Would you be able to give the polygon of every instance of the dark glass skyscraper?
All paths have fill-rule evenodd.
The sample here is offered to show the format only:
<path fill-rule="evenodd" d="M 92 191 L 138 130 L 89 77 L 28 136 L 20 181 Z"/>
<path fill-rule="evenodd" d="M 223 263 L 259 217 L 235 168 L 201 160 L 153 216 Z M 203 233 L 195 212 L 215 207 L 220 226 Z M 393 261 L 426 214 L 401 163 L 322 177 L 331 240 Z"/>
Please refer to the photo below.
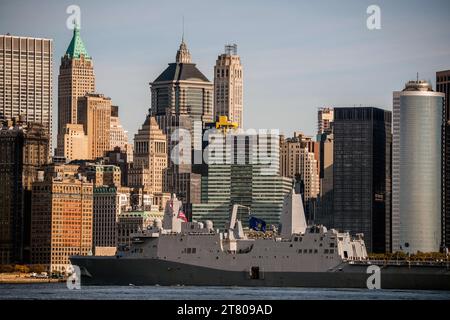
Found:
<path fill-rule="evenodd" d="M 385 252 L 390 251 L 390 230 L 391 194 L 391 143 L 392 139 L 391 128 L 391 112 L 382 109 L 370 107 L 360 107 L 356 108 L 335 108 L 334 119 L 334 160 L 333 183 L 334 196 L 333 205 L 333 227 L 344 231 L 348 231 L 352 234 L 363 233 L 367 248 L 369 252 Z"/>
<path fill-rule="evenodd" d="M 444 117 L 445 121 L 442 132 L 443 144 L 443 170 L 442 215 L 442 244 L 449 249 L 450 245 L 450 69 L 445 71 L 440 71 L 436 73 L 436 91 L 445 94 L 445 98 Z"/>

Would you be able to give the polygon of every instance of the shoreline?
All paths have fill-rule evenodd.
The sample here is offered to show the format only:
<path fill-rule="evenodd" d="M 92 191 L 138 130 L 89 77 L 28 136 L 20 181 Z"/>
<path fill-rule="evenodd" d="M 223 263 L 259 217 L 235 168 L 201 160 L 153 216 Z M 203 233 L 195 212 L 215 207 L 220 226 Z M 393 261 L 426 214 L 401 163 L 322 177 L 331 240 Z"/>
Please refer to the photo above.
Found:
<path fill-rule="evenodd" d="M 6 273 L 2 273 L 1 275 L 0 273 L 0 284 L 23 284 L 44 283 L 51 283 L 66 282 L 66 279 L 41 278 L 33 278 L 28 275 L 29 274 Z"/>

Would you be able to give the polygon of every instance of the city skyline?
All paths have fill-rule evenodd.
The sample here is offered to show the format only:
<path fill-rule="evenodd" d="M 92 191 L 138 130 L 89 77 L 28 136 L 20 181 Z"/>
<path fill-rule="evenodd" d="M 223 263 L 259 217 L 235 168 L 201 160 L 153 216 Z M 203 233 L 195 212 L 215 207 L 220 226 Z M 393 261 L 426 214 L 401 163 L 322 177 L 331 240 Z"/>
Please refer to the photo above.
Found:
<path fill-rule="evenodd" d="M 279 128 L 285 135 L 300 130 L 309 135 L 314 135 L 316 109 L 322 106 L 376 106 L 392 111 L 391 92 L 402 88 L 407 79 L 413 79 L 417 71 L 422 79 L 431 80 L 435 88 L 434 71 L 447 69 L 450 49 L 445 32 L 450 24 L 444 15 L 450 5 L 447 1 L 419 2 L 377 2 L 381 9 L 381 30 L 367 30 L 366 25 L 368 1 L 351 1 L 341 4 L 330 2 L 315 4 L 285 3 L 281 7 L 272 2 L 258 3 L 257 8 L 252 1 L 239 4 L 238 10 L 231 10 L 236 3 L 219 4 L 229 9 L 217 11 L 218 4 L 200 1 L 188 4 L 172 2 L 168 4 L 136 2 L 131 8 L 115 3 L 88 3 L 80 0 L 81 16 L 81 33 L 89 54 L 94 58 L 98 86 L 97 91 L 111 97 L 114 104 L 119 105 L 121 120 L 131 139 L 140 125 L 140 120 L 150 107 L 151 97 L 148 85 L 174 58 L 182 33 L 182 16 L 185 16 L 185 40 L 198 67 L 212 82 L 215 61 L 226 43 L 237 43 L 245 72 L 244 113 L 244 128 Z M 6 34 L 54 39 L 53 92 L 53 119 L 57 119 L 57 80 L 59 61 L 69 44 L 73 31 L 66 28 L 68 2 L 55 3 L 45 2 L 37 8 L 25 1 L 18 4 L 4 3 L 0 15 L 0 32 Z M 53 146 L 56 141 L 55 124 L 53 130 Z M 280 116 L 272 117 L 275 107 Z M 429 32 L 427 25 L 433 25 L 433 33 Z M 272 90 L 266 90 L 268 78 Z M 169 17 L 173 23 L 167 25 Z M 410 41 L 412 35 L 417 41 Z"/>

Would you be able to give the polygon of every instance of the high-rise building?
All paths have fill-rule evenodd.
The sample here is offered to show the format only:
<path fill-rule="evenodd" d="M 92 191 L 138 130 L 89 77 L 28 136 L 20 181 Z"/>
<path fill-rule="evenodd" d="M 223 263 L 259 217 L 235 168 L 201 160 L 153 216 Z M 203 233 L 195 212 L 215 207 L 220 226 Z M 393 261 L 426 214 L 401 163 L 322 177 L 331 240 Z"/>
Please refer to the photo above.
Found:
<path fill-rule="evenodd" d="M 332 132 L 332 125 L 334 117 L 334 109 L 330 107 L 323 107 L 318 109 L 318 119 L 317 134 L 320 135 L 324 133 L 329 134 L 333 133 Z"/>
<path fill-rule="evenodd" d="M 84 97 L 87 93 L 91 93 L 95 92 L 95 78 L 92 59 L 87 52 L 86 48 L 80 36 L 80 30 L 75 26 L 72 39 L 66 51 L 65 55 L 61 58 L 61 62 L 58 79 L 58 134 L 64 134 L 64 126 L 67 124 L 78 124 L 78 111 L 77 109 L 79 97 Z M 57 155 L 63 156 L 63 148 L 58 144 Z"/>
<path fill-rule="evenodd" d="M 92 252 L 93 220 L 93 185 L 85 179 L 74 176 L 67 176 L 63 177 L 50 177 L 41 181 L 33 182 L 32 199 L 31 242 L 31 263 L 46 265 L 49 271 L 55 271 L 66 272 L 70 264 L 69 257 L 73 255 L 87 255 Z"/>
<path fill-rule="evenodd" d="M 443 167 L 442 204 L 442 245 L 450 249 L 450 70 L 445 71 L 440 71 L 436 73 L 436 91 L 441 92 L 445 94 L 445 105 L 444 109 L 445 115 L 445 122 L 443 130 L 443 152 L 442 163 Z"/>
<path fill-rule="evenodd" d="M 226 44 L 224 53 L 218 56 L 214 70 L 214 114 L 216 119 L 220 116 L 226 116 L 231 121 L 237 123 L 241 129 L 243 126 L 243 70 L 239 55 L 237 55 L 237 44 L 227 45 Z"/>
<path fill-rule="evenodd" d="M 334 195 L 333 202 L 333 227 L 342 230 L 348 231 L 352 234 L 363 233 L 366 246 L 370 252 L 389 252 L 391 247 L 390 241 L 391 195 L 391 112 L 382 109 L 369 107 L 359 107 L 355 108 L 334 108 L 334 122 L 333 191 Z"/>
<path fill-rule="evenodd" d="M 110 146 L 109 150 L 114 150 L 114 148 L 118 147 L 122 150 L 131 153 L 132 158 L 132 146 L 128 140 L 128 131 L 124 130 L 123 126 L 121 125 L 118 111 L 119 107 L 117 106 L 111 106 L 111 111 L 110 142 Z"/>
<path fill-rule="evenodd" d="M 110 136 L 111 124 L 111 99 L 101 94 L 89 93 L 78 99 L 78 123 L 83 125 L 83 128 L 88 138 L 88 159 L 95 159 L 99 157 L 103 157 L 106 151 L 110 150 L 110 142 L 111 134 Z"/>
<path fill-rule="evenodd" d="M 442 134 L 444 122 L 444 102 L 445 94 L 434 92 L 427 81 L 408 81 L 403 91 L 393 93 L 393 119 L 392 194 L 392 231 L 393 251 L 401 250 L 412 253 L 419 251 L 426 252 L 439 251 L 441 242 L 442 192 L 442 155 L 443 143 Z"/>
<path fill-rule="evenodd" d="M 314 150 L 317 149 L 316 143 L 310 138 L 298 132 L 294 132 L 294 137 L 290 138 L 284 138 L 284 136 L 280 136 L 280 174 L 286 177 L 295 178 L 299 176 L 303 182 L 304 186 L 304 200 L 305 202 L 311 198 L 315 198 L 318 196 L 320 188 L 319 183 L 318 162 L 315 155 Z"/>
<path fill-rule="evenodd" d="M 27 37 L 21 37 L 6 35 L 0 35 L 0 119 L 9 120 L 21 116 L 24 121 L 39 123 L 44 126 L 50 139 L 49 157 L 51 154 L 52 120 L 52 74 L 53 52 L 53 40 Z"/>
<path fill-rule="evenodd" d="M 133 162 L 129 170 L 129 176 L 128 181 L 130 187 L 141 188 L 150 193 L 163 193 L 163 173 L 167 166 L 167 143 L 166 136 L 159 127 L 155 117 L 148 115 L 142 127 L 134 137 L 134 149 Z"/>
<path fill-rule="evenodd" d="M 207 143 L 204 147 L 207 157 L 207 163 L 205 163 L 201 183 L 201 204 L 192 204 L 192 219 L 197 220 L 211 220 L 219 228 L 223 228 L 229 217 L 233 204 L 237 204 L 248 207 L 239 209 L 238 214 L 244 226 L 247 226 L 248 209 L 254 217 L 262 218 L 269 225 L 279 225 L 282 211 L 284 198 L 292 189 L 293 179 L 279 175 L 279 136 L 269 132 L 265 134 L 246 134 L 242 132 L 222 130 L 219 125 L 219 130 L 207 130 Z M 226 143 L 228 138 L 230 143 Z"/>
<path fill-rule="evenodd" d="M 151 115 L 155 117 L 159 126 L 167 138 L 168 167 L 165 171 L 164 186 L 164 192 L 175 193 L 183 202 L 185 213 L 189 215 L 192 203 L 200 202 L 200 175 L 192 172 L 192 164 L 177 164 L 172 162 L 170 156 L 172 149 L 178 142 L 172 140 L 171 135 L 178 129 L 188 130 L 191 134 L 191 144 L 194 149 L 194 141 L 193 130 L 194 126 L 200 127 L 200 132 L 204 123 L 209 123 L 213 121 L 213 84 L 201 72 L 192 61 L 190 53 L 183 39 L 177 52 L 175 63 L 170 63 L 168 67 L 150 84 L 152 96 L 151 109 Z"/>
<path fill-rule="evenodd" d="M 13 120 L 3 122 L 0 131 L 0 264 L 19 263 L 29 262 L 29 237 L 31 214 L 31 191 L 32 183 L 37 179 L 39 167 L 47 163 L 49 151 L 49 138 L 47 128 L 39 123 L 29 123 Z"/>
<path fill-rule="evenodd" d="M 117 247 L 117 227 L 118 217 L 121 211 L 120 201 L 121 194 L 116 187 L 100 186 L 93 188 L 93 253 L 96 254 L 98 247 Z"/>
<path fill-rule="evenodd" d="M 201 72 L 192 61 L 191 56 L 186 44 L 183 40 L 177 53 L 175 63 L 169 63 L 169 66 L 150 84 L 152 96 L 151 111 L 151 115 L 155 116 L 160 127 L 165 134 L 170 134 L 175 129 L 179 127 L 183 127 L 183 118 L 188 118 L 186 129 L 190 129 L 194 121 L 199 121 L 204 123 L 213 121 L 213 84 Z"/>
<path fill-rule="evenodd" d="M 85 134 L 84 129 L 82 124 L 67 124 L 63 127 L 63 131 L 58 137 L 58 145 L 62 151 L 61 155 L 68 161 L 75 160 L 80 160 L 89 159 L 90 157 L 88 146 L 88 136 Z"/>

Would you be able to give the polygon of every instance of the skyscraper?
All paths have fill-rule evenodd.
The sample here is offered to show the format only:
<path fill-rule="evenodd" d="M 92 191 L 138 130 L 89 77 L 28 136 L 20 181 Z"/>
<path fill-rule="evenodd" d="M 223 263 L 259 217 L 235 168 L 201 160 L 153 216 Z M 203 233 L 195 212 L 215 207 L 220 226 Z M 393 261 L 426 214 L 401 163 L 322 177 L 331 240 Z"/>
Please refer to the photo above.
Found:
<path fill-rule="evenodd" d="M 298 132 L 294 132 L 294 137 L 288 138 L 280 137 L 280 174 L 283 176 L 293 178 L 291 179 L 298 178 L 303 187 L 301 191 L 305 208 L 306 218 L 312 220 L 312 201 L 318 197 L 320 189 L 319 179 L 318 162 L 316 158 L 317 144 L 312 139 Z"/>
<path fill-rule="evenodd" d="M 110 142 L 111 134 L 110 136 L 111 124 L 111 99 L 100 94 L 89 93 L 78 99 L 78 123 L 83 125 L 84 131 L 88 138 L 88 159 L 95 159 L 99 157 L 103 157 L 106 151 L 110 150 Z"/>
<path fill-rule="evenodd" d="M 440 71 L 436 73 L 436 91 L 441 92 L 445 94 L 445 105 L 444 109 L 445 115 L 445 123 L 443 129 L 443 157 L 442 161 L 443 167 L 443 183 L 442 215 L 442 245 L 448 248 L 450 247 L 450 69 L 445 71 Z"/>
<path fill-rule="evenodd" d="M 175 193 L 183 202 L 185 213 L 189 215 L 192 203 L 200 202 L 200 175 L 192 172 L 192 164 L 177 164 L 170 160 L 170 154 L 176 142 L 172 140 L 171 135 L 177 129 L 188 130 L 191 134 L 191 145 L 194 150 L 193 130 L 194 126 L 200 127 L 200 131 L 204 123 L 213 122 L 213 85 L 192 62 L 191 55 L 183 38 L 176 56 L 176 62 L 171 64 L 150 84 L 152 96 L 151 107 L 151 116 L 155 117 L 159 126 L 167 138 L 168 167 L 165 171 L 164 192 Z"/>
<path fill-rule="evenodd" d="M 323 107 L 318 109 L 318 121 L 317 134 L 320 135 L 324 133 L 329 134 L 333 133 L 332 132 L 332 125 L 334 117 L 334 109 L 329 107 Z"/>
<path fill-rule="evenodd" d="M 444 122 L 444 94 L 435 92 L 427 81 L 408 81 L 403 91 L 393 93 L 393 146 L 392 169 L 393 173 L 392 186 L 393 197 L 392 202 L 392 228 L 393 250 L 403 250 L 411 253 L 418 251 L 427 252 L 438 251 L 441 243 L 442 189 L 442 152 L 443 144 L 442 133 Z"/>
<path fill-rule="evenodd" d="M 376 108 L 368 107 L 360 107 L 358 108 L 334 108 L 334 145 L 333 188 L 334 192 L 333 207 L 333 227 L 343 231 L 347 230 L 352 234 L 363 233 L 365 243 L 370 252 L 390 252 L 391 178 L 391 112 Z"/>
<path fill-rule="evenodd" d="M 243 126 L 243 69 L 241 63 L 240 58 L 237 54 L 237 44 L 227 45 L 226 44 L 224 53 L 218 56 L 214 70 L 214 114 L 217 120 L 220 115 L 227 116 L 230 121 L 237 123 L 241 129 Z"/>
<path fill-rule="evenodd" d="M 31 243 L 31 263 L 36 264 L 42 264 L 48 267 L 48 271 L 55 271 L 66 272 L 69 264 L 70 255 L 88 255 L 92 249 L 93 223 L 93 188 L 92 183 L 86 181 L 83 177 L 79 178 L 75 176 L 50 176 L 45 179 L 33 183 L 32 198 Z"/>
<path fill-rule="evenodd" d="M 264 220 L 267 224 L 279 225 L 285 196 L 292 190 L 293 179 L 281 176 L 279 172 L 279 136 L 273 133 L 261 134 L 247 134 L 243 132 L 222 130 L 221 126 L 223 122 L 218 123 L 219 130 L 207 130 L 207 143 L 205 147 L 208 162 L 205 166 L 201 182 L 201 203 L 194 203 L 192 207 L 192 215 L 194 220 L 211 220 L 219 228 L 223 228 L 234 203 L 248 208 L 240 208 L 238 214 L 244 226 L 247 226 L 248 209 L 253 216 Z M 225 143 L 228 138 L 229 143 Z"/>
<path fill-rule="evenodd" d="M 61 58 L 61 62 L 58 80 L 58 135 L 64 135 L 64 126 L 67 124 L 78 124 L 78 113 L 77 108 L 78 102 L 78 98 L 83 96 L 87 93 L 91 93 L 95 92 L 95 78 L 92 58 L 88 54 L 85 46 L 80 36 L 80 30 L 75 26 L 72 39 L 66 51 L 65 55 Z M 64 156 L 63 152 L 64 148 L 59 145 L 56 151 L 58 156 Z M 57 140 L 64 141 L 59 139 Z"/>
<path fill-rule="evenodd" d="M 0 119 L 9 120 L 21 116 L 23 121 L 30 122 L 41 123 L 46 130 L 50 140 L 49 157 L 51 154 L 52 118 L 52 78 L 53 48 L 53 40 L 27 37 L 21 37 L 6 35 L 0 35 Z"/>
<path fill-rule="evenodd" d="M 120 122 L 119 113 L 119 106 L 111 106 L 111 110 L 110 141 L 110 145 L 109 150 L 114 150 L 117 146 L 123 151 L 130 153 L 132 159 L 132 145 L 129 144 L 128 139 L 128 133 L 123 127 Z"/>
<path fill-rule="evenodd" d="M 163 192 L 163 173 L 167 166 L 167 143 L 166 136 L 159 127 L 155 117 L 148 115 L 145 121 L 134 138 L 134 160 L 129 170 L 128 182 L 130 187 L 141 188 L 151 194 Z"/>

